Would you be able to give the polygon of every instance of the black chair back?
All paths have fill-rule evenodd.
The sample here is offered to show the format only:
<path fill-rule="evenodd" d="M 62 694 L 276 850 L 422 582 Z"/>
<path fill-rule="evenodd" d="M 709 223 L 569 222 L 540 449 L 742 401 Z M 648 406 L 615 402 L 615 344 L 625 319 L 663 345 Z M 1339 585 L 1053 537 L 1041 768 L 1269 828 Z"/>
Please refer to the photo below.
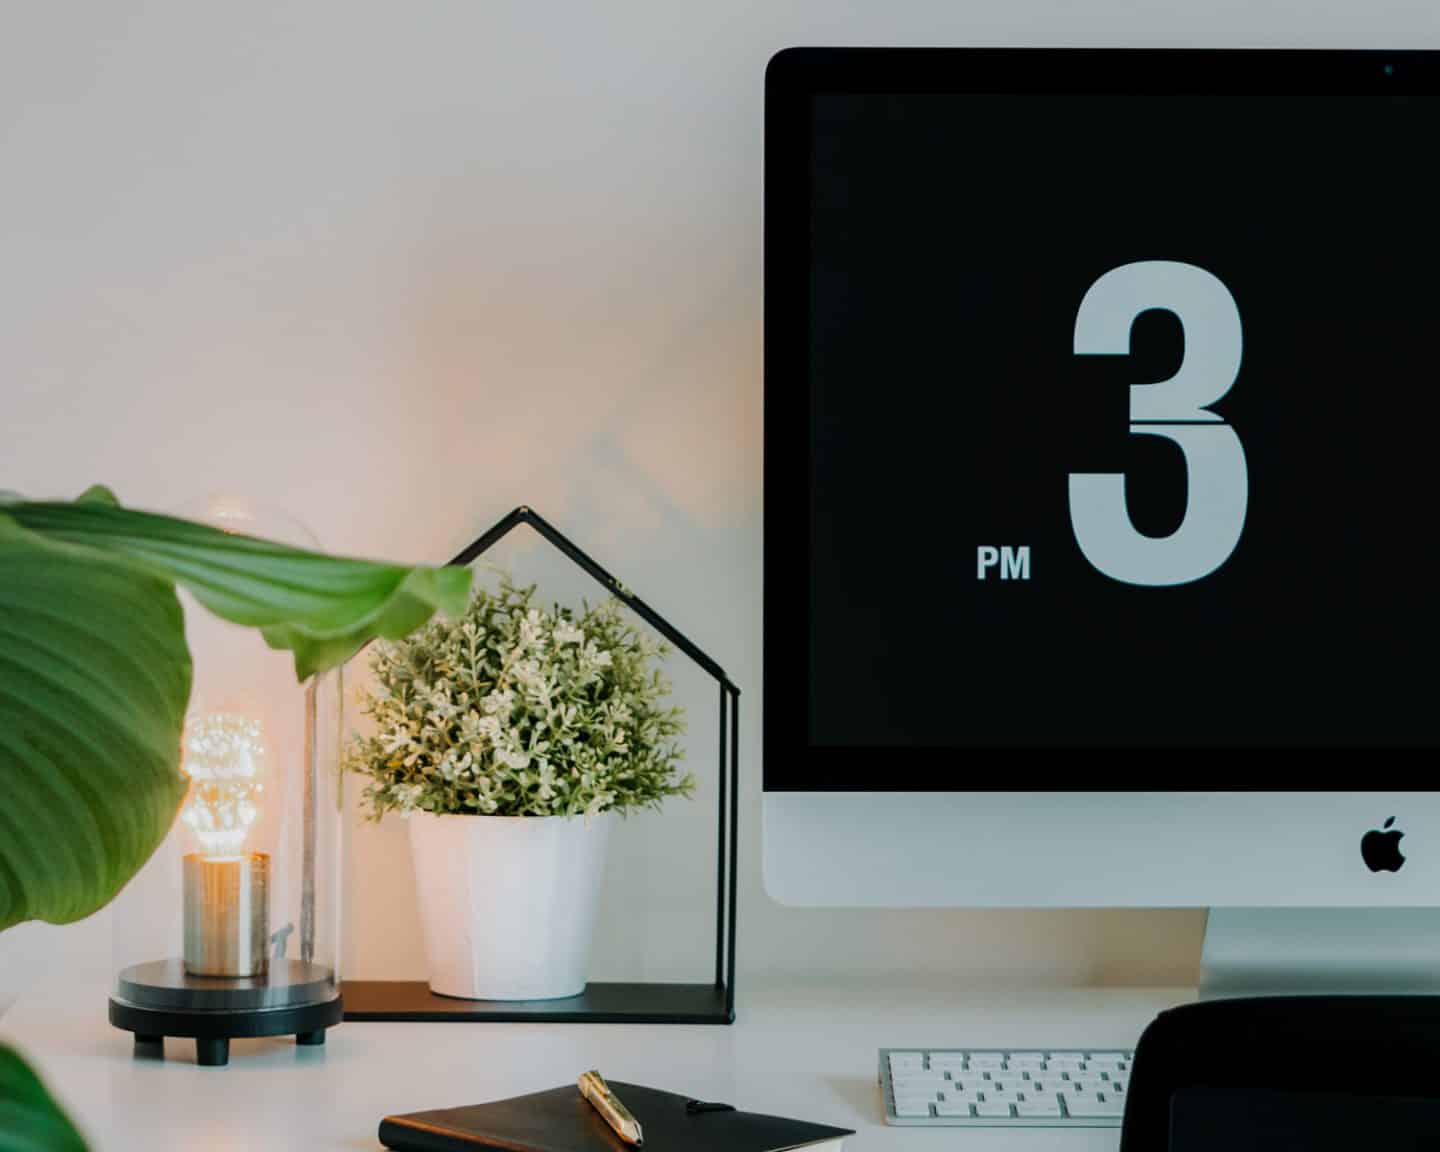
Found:
<path fill-rule="evenodd" d="M 1440 1151 L 1440 997 L 1298 996 L 1206 1001 L 1164 1012 L 1147 1028 L 1137 1047 L 1128 1088 L 1120 1152 L 1352 1152 L 1371 1143 L 1387 1152 Z"/>

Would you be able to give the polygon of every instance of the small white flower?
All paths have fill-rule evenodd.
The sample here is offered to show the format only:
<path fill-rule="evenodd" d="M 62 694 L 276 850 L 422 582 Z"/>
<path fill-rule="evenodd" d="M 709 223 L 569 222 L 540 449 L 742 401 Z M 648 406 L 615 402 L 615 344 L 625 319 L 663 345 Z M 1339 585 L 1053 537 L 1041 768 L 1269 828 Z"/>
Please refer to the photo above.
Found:
<path fill-rule="evenodd" d="M 414 784 L 407 785 L 397 785 L 390 790 L 399 810 L 403 813 L 408 813 L 414 810 L 417 803 L 423 797 L 425 789 L 422 785 Z"/>
<path fill-rule="evenodd" d="M 514 694 L 509 688 L 490 692 L 482 699 L 482 707 L 485 712 L 492 715 L 498 714 L 507 715 L 512 710 L 514 702 Z"/>
<path fill-rule="evenodd" d="M 519 621 L 519 635 L 517 649 L 524 651 L 544 649 L 543 637 L 544 619 L 539 609 L 530 608 Z"/>
<path fill-rule="evenodd" d="M 410 733 L 397 722 L 390 730 L 381 736 L 383 753 L 387 756 L 392 756 L 397 752 L 410 747 L 413 741 Z"/>
<path fill-rule="evenodd" d="M 451 781 L 457 776 L 465 776 L 470 774 L 473 763 L 473 757 L 467 752 L 459 756 L 457 748 L 450 748 L 441 759 L 439 766 L 440 775 L 447 781 Z"/>
<path fill-rule="evenodd" d="M 462 716 L 460 722 L 460 740 L 465 743 L 471 743 L 480 739 L 483 733 L 483 725 L 486 720 L 494 721 L 495 717 L 483 717 L 472 711 Z"/>

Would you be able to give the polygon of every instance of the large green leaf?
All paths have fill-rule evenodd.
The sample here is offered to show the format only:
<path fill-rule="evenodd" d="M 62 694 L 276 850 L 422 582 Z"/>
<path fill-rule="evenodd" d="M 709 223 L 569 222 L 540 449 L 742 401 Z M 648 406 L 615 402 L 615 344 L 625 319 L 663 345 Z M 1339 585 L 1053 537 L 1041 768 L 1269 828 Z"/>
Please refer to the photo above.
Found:
<path fill-rule="evenodd" d="M 85 1142 L 36 1075 L 13 1050 L 0 1044 L 0 1152 L 85 1152 Z"/>
<path fill-rule="evenodd" d="M 412 567 L 328 556 L 164 516 L 120 508 L 104 490 L 93 489 L 75 503 L 32 502 L 9 505 L 3 510 L 20 524 L 44 536 L 115 557 L 187 588 L 205 608 L 232 622 L 259 628 L 270 646 L 294 651 L 298 678 L 343 662 L 373 637 L 400 639 L 430 618 L 436 609 L 458 615 L 466 603 L 472 573 L 462 567 Z"/>
<path fill-rule="evenodd" d="M 190 687 L 190 659 L 185 645 L 182 611 L 171 583 L 102 555 L 38 536 L 17 525 L 0 508 L 0 779 L 0 929 L 35 917 L 60 924 L 82 918 L 107 903 L 150 856 L 168 830 L 186 789 L 178 768 L 179 736 Z"/>
<path fill-rule="evenodd" d="M 293 649 L 299 678 L 342 662 L 373 636 L 400 637 L 426 621 L 437 607 L 455 613 L 464 608 L 470 577 L 469 570 L 414 568 L 320 555 L 167 517 L 122 509 L 105 490 L 92 490 L 74 504 L 39 502 L 0 503 L 0 764 L 5 788 L 0 800 L 0 929 L 31 918 L 63 923 L 84 917 L 107 903 L 151 855 L 168 830 L 186 787 L 178 768 L 180 735 L 190 687 L 190 663 L 174 583 L 188 587 L 204 607 L 231 621 L 260 628 L 272 646 Z"/>

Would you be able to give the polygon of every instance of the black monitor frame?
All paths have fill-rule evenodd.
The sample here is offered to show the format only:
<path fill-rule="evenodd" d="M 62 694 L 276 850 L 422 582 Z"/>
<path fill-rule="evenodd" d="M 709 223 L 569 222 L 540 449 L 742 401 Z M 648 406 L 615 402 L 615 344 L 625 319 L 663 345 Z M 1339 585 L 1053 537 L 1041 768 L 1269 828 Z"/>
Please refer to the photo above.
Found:
<path fill-rule="evenodd" d="M 765 403 L 763 783 L 766 791 L 813 791 L 822 787 L 828 791 L 934 791 L 938 770 L 958 767 L 954 749 L 903 749 L 880 765 L 875 749 L 810 748 L 807 733 L 809 578 L 808 356 L 810 108 L 815 93 L 1078 94 L 1102 93 L 1169 94 L 1440 93 L 1440 52 L 1371 50 L 1011 49 L 911 48 L 791 48 L 774 55 L 767 68 L 765 117 L 764 350 Z M 1053 755 L 1032 758 L 1034 788 L 1067 788 L 1070 761 Z M 1204 788 L 1297 787 L 1286 783 L 1262 782 L 1237 763 L 1235 780 L 1218 779 L 1211 763 Z M 970 790 L 1016 787 L 1015 778 L 975 770 L 954 786 Z M 885 526 L 858 523 L 855 533 L 855 563 L 870 563 L 871 543 Z M 1173 777 L 1180 788 L 1192 775 L 1182 769 Z M 1087 790 L 1106 785 L 1087 781 Z"/>

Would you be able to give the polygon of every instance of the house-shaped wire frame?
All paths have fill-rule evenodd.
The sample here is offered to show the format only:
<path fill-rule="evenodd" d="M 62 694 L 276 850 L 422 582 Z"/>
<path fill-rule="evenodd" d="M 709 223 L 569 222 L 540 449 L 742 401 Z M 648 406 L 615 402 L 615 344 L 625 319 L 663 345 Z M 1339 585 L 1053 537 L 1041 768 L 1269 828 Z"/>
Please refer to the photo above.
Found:
<path fill-rule="evenodd" d="M 557 1000 L 512 1002 L 464 1000 L 433 995 L 424 981 L 343 981 L 344 1019 L 360 1021 L 517 1021 L 572 1023 L 649 1023 L 726 1024 L 734 1022 L 737 895 L 738 742 L 740 690 L 713 659 L 535 511 L 523 505 L 513 510 L 450 561 L 451 565 L 468 566 L 520 525 L 528 525 L 717 682 L 719 710 L 717 832 L 717 881 L 715 897 L 715 966 L 713 983 L 591 982 L 579 996 Z"/>

